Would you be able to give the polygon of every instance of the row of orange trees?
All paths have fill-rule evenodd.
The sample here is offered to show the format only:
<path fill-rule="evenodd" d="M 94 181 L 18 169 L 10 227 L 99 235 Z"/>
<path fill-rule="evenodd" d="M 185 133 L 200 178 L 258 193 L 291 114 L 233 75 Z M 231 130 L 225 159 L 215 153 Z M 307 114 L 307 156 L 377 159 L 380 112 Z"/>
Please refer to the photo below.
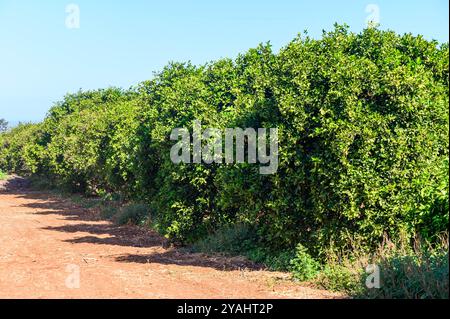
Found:
<path fill-rule="evenodd" d="M 246 224 L 254 228 L 261 244 L 273 250 L 290 249 L 301 243 L 312 255 L 320 257 L 332 244 L 344 248 L 357 241 L 371 248 L 386 234 L 391 237 L 420 235 L 430 240 L 448 228 L 449 130 L 448 44 L 441 45 L 421 37 L 370 28 L 356 35 L 340 25 L 317 40 L 301 35 L 277 53 L 272 52 L 270 45 L 261 45 L 234 59 L 224 59 L 200 66 L 183 63 L 171 63 L 153 78 L 129 90 L 111 88 L 70 94 L 52 107 L 42 123 L 21 125 L 0 136 L 0 167 L 4 170 L 45 177 L 58 185 L 80 191 L 99 194 L 116 193 L 130 200 L 145 201 L 150 208 L 149 214 L 156 228 L 175 241 L 188 242 L 201 238 L 227 225 Z M 258 165 L 246 164 L 176 165 L 170 161 L 170 131 L 177 127 L 192 127 L 193 120 L 200 120 L 205 127 L 225 128 L 276 127 L 279 131 L 279 168 L 275 175 L 259 175 Z"/>

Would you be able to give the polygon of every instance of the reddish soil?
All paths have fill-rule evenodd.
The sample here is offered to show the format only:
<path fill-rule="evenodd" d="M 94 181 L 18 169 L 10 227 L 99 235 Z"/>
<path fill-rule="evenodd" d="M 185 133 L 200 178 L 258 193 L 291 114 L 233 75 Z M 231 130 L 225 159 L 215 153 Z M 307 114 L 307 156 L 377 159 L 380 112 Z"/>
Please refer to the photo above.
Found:
<path fill-rule="evenodd" d="M 133 226 L 116 226 L 100 219 L 95 212 L 76 205 L 71 201 L 46 192 L 29 190 L 26 180 L 11 176 L 7 181 L 0 181 L 0 298 L 287 298 L 339 298 L 339 295 L 292 282 L 288 274 L 264 270 L 241 258 L 214 257 L 191 253 L 168 246 L 164 239 L 152 232 Z"/>

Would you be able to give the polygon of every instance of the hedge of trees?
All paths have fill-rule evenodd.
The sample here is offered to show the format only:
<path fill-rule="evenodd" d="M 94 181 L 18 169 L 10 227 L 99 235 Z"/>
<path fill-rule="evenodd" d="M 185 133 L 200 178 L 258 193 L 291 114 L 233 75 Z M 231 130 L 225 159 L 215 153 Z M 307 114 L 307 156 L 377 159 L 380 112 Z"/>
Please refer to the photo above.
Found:
<path fill-rule="evenodd" d="M 177 242 L 192 242 L 228 225 L 247 224 L 255 228 L 261 244 L 273 250 L 291 249 L 300 243 L 318 258 L 331 246 L 348 247 L 356 242 L 368 248 L 376 246 L 386 234 L 391 238 L 420 236 L 429 240 L 448 229 L 449 131 L 449 45 L 426 40 L 422 37 L 369 28 L 356 35 L 338 24 L 332 32 L 324 32 L 320 40 L 301 34 L 278 53 L 272 51 L 270 44 L 261 45 L 233 59 L 224 59 L 198 66 L 187 63 L 171 63 L 149 80 L 129 90 L 113 88 L 70 94 L 52 107 L 44 121 L 38 124 L 23 124 L 1 135 L 0 168 L 6 171 L 45 177 L 57 185 L 69 187 L 73 190 L 97 194 L 116 193 L 127 199 L 146 202 L 150 208 L 149 217 L 160 232 Z M 177 127 L 192 128 L 193 120 L 200 120 L 205 127 L 226 128 L 243 128 L 276 127 L 279 131 L 279 166 L 276 175 L 260 175 L 258 164 L 174 164 L 170 159 L 170 132 Z"/>

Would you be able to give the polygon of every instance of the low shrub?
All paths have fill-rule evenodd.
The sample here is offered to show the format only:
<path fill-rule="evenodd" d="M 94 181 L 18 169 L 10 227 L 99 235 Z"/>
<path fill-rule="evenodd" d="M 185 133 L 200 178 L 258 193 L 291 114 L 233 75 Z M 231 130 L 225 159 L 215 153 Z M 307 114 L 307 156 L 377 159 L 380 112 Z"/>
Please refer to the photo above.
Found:
<path fill-rule="evenodd" d="M 118 208 L 110 205 L 105 205 L 101 208 L 100 213 L 101 219 L 112 220 L 115 215 L 118 214 L 119 210 Z"/>
<path fill-rule="evenodd" d="M 307 248 L 300 244 L 298 244 L 295 252 L 295 256 L 290 262 L 290 269 L 292 273 L 294 278 L 301 281 L 307 281 L 312 279 L 316 277 L 320 270 L 320 263 L 315 260 L 311 256 L 308 252 Z"/>
<path fill-rule="evenodd" d="M 55 190 L 55 182 L 41 175 L 33 175 L 27 178 L 30 182 L 31 187 L 36 190 Z"/>
<path fill-rule="evenodd" d="M 256 263 L 265 265 L 269 270 L 286 271 L 290 271 L 290 263 L 295 254 L 293 251 L 274 252 L 268 251 L 261 242 L 255 228 L 243 223 L 225 227 L 192 244 L 191 248 L 195 251 L 206 253 L 219 253 L 232 256 L 241 255 Z"/>
<path fill-rule="evenodd" d="M 133 224 L 137 225 L 142 223 L 149 215 L 149 207 L 144 204 L 129 204 L 129 205 L 122 207 L 113 217 L 114 222 L 118 224 L 118 225 Z"/>
<path fill-rule="evenodd" d="M 236 225 L 224 227 L 193 244 L 192 248 L 196 251 L 207 253 L 217 253 L 217 252 L 230 255 L 242 254 L 246 254 L 255 247 L 256 239 L 256 235 L 253 229 L 247 225 L 241 224 L 236 224 Z"/>
<path fill-rule="evenodd" d="M 361 282 L 364 273 L 362 268 L 356 269 L 350 268 L 337 264 L 332 264 L 330 265 L 326 264 L 323 269 L 317 277 L 315 281 L 320 287 L 327 289 L 332 291 L 343 292 L 351 296 L 356 295 L 360 293 L 362 287 Z"/>
<path fill-rule="evenodd" d="M 407 254 L 395 254 L 381 257 L 376 263 L 379 267 L 381 276 L 380 289 L 363 289 L 355 296 L 361 298 L 406 299 L 449 299 L 449 262 L 448 245 L 443 245 L 439 247 L 416 250 Z"/>
<path fill-rule="evenodd" d="M 280 252 L 268 251 L 264 248 L 259 248 L 261 258 L 261 262 L 268 267 L 268 269 L 276 271 L 292 271 L 291 262 L 292 258 L 295 256 L 295 252 L 292 250 L 288 250 Z"/>

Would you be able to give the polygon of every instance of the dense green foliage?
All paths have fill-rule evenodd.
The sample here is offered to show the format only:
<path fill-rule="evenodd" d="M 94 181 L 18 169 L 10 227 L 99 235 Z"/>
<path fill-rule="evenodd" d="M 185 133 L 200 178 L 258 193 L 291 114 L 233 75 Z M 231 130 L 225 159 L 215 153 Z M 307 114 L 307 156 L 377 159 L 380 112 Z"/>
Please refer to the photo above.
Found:
<path fill-rule="evenodd" d="M 350 33 L 346 27 L 336 26 L 334 31 L 326 33 L 318 40 L 301 35 L 275 55 L 268 43 L 232 59 L 224 59 L 196 67 L 188 63 L 171 63 L 152 79 L 126 91 L 114 88 L 71 94 L 52 107 L 43 123 L 21 125 L 0 136 L 0 167 L 7 171 L 47 177 L 56 185 L 99 195 L 117 193 L 124 198 L 146 203 L 152 213 L 152 225 L 175 242 L 193 242 L 231 225 L 251 225 L 258 245 L 271 252 L 293 251 L 292 267 L 302 269 L 305 259 L 309 264 L 303 275 L 309 278 L 318 266 L 310 256 L 321 260 L 332 247 L 349 248 L 353 242 L 363 243 L 367 250 L 377 246 L 385 235 L 395 239 L 400 236 L 412 238 L 417 234 L 430 241 L 448 228 L 449 130 L 448 46 L 408 34 L 400 36 L 393 32 L 368 29 L 359 34 Z M 214 164 L 176 165 L 170 161 L 170 132 L 177 127 L 191 128 L 196 118 L 205 127 L 225 128 L 274 127 L 279 128 L 279 168 L 275 175 L 259 175 L 259 165 L 245 164 L 222 165 Z M 143 218 L 142 214 L 132 211 L 130 219 Z"/>

